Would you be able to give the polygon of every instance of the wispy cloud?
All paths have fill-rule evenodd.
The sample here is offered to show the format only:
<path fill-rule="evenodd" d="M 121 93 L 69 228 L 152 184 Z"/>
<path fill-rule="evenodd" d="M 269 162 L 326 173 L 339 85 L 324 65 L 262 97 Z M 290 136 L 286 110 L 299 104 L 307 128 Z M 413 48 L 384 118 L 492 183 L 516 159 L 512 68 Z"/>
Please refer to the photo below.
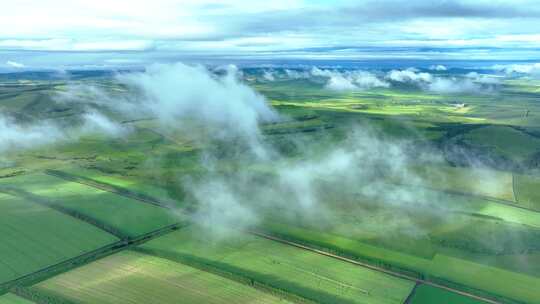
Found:
<path fill-rule="evenodd" d="M 13 68 L 23 68 L 26 66 L 23 64 L 18 62 L 12 61 L 8 61 L 7 60 L 6 65 Z"/>

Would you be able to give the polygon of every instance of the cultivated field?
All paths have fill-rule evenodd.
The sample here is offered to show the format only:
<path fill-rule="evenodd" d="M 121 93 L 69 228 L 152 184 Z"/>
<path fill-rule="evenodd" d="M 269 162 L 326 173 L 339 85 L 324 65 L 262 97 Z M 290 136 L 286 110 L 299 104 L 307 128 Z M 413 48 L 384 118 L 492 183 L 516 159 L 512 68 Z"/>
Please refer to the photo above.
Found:
<path fill-rule="evenodd" d="M 414 282 L 401 279 L 371 270 L 359 267 L 355 267 L 347 263 L 300 249 L 278 243 L 265 239 L 245 234 L 238 234 L 234 239 L 222 240 L 210 240 L 196 230 L 187 228 L 151 241 L 141 246 L 141 251 L 225 275 L 229 275 L 238 279 L 250 281 L 277 290 L 321 303 L 402 303 L 412 289 Z"/>
<path fill-rule="evenodd" d="M 2 242 L 0 242 L 0 284 L 34 272 L 47 267 L 115 242 L 116 238 L 93 226 L 51 209 L 28 201 L 24 199 L 0 193 L 0 235 L 2 235 Z"/>
<path fill-rule="evenodd" d="M 254 288 L 181 264 L 165 259 L 130 251 L 129 250 L 111 256 L 63 274 L 33 286 L 30 290 L 36 299 L 46 297 L 78 303 L 108 303 L 112 304 L 131 303 L 275 303 L 289 303 L 277 296 L 262 292 Z"/>
<path fill-rule="evenodd" d="M 3 304 L 29 304 L 34 303 L 30 301 L 20 297 L 14 294 L 10 293 L 0 296 L 0 303 Z"/>
<path fill-rule="evenodd" d="M 17 176 L 4 181 L 0 181 L 0 185 L 9 185 L 12 193 L 45 204 L 49 204 L 54 207 L 60 207 L 95 224 L 120 236 L 133 237 L 179 222 L 181 218 L 174 214 L 170 210 L 96 188 L 45 174 L 35 174 Z"/>
<path fill-rule="evenodd" d="M 413 304 L 430 304 L 434 303 L 445 304 L 479 304 L 484 302 L 477 300 L 454 293 L 449 292 L 445 290 L 427 285 L 420 285 L 416 287 L 414 294 L 408 303 Z"/>

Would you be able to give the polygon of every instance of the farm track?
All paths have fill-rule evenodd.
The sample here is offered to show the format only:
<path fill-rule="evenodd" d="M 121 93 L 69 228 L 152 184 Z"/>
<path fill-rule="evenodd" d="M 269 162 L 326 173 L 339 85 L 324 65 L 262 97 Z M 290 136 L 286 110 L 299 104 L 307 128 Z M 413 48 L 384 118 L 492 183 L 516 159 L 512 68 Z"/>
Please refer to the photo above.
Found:
<path fill-rule="evenodd" d="M 321 250 L 298 243 L 286 240 L 278 237 L 255 231 L 248 231 L 250 234 L 261 237 L 305 250 L 350 263 L 359 266 L 387 274 L 396 277 L 416 282 L 416 284 L 423 284 L 432 286 L 438 288 L 477 300 L 492 304 L 501 304 L 503 303 L 484 297 L 480 296 L 436 283 L 429 281 L 420 279 L 407 275 L 376 266 L 365 263 L 355 260 L 347 258 Z"/>
<path fill-rule="evenodd" d="M 158 229 L 128 240 L 121 240 L 88 252 L 61 262 L 36 271 L 13 280 L 0 284 L 0 295 L 9 292 L 9 290 L 17 286 L 25 286 L 32 285 L 56 275 L 66 272 L 73 269 L 87 264 L 110 255 L 129 248 L 137 246 L 153 239 L 181 228 L 189 224 L 186 223 L 178 223 Z"/>

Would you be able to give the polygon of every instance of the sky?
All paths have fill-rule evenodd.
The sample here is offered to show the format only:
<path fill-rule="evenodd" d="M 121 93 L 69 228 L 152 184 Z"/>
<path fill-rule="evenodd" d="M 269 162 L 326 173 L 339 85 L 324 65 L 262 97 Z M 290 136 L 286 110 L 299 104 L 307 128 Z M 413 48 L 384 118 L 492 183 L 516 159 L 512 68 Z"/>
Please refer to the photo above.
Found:
<path fill-rule="evenodd" d="M 51 68 L 74 65 L 90 68 L 94 67 L 143 65 L 152 61 L 187 60 L 315 60 L 423 59 L 532 60 L 540 58 L 540 0 L 447 0 L 419 1 L 377 0 L 371 1 L 327 0 L 218 1 L 210 0 L 106 0 L 20 0 L 16 1 L 3 1 L 0 13 L 0 68 L 14 70 L 34 67 Z"/>

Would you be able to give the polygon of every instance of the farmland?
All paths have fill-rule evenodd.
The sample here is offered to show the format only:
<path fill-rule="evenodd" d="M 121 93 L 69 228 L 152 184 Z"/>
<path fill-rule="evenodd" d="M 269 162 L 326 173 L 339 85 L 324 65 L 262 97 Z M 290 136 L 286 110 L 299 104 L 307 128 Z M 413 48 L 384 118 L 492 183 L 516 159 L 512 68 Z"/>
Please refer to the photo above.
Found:
<path fill-rule="evenodd" d="M 409 303 L 414 304 L 425 304 L 437 302 L 443 304 L 478 304 L 483 302 L 481 302 L 473 299 L 467 298 L 457 294 L 450 293 L 447 291 L 430 286 L 426 285 L 419 285 L 415 290 L 415 292 Z"/>
<path fill-rule="evenodd" d="M 289 303 L 278 296 L 270 295 L 236 282 L 165 259 L 130 251 L 124 251 L 41 283 L 31 288 L 36 297 L 45 296 L 80 303 L 147 303 L 151 302 L 168 303 L 178 303 L 178 299 L 190 303 Z"/>
<path fill-rule="evenodd" d="M 320 301 L 326 303 L 402 303 L 413 286 L 412 282 L 396 278 L 367 269 L 351 267 L 346 263 L 260 238 L 246 235 L 238 235 L 235 239 L 225 242 L 209 241 L 196 236 L 201 234 L 191 229 L 184 229 L 147 243 L 142 246 L 141 250 L 159 256 L 204 268 L 206 267 L 248 279 L 274 289 L 285 291 L 313 301 Z"/>
<path fill-rule="evenodd" d="M 121 236 L 132 237 L 149 232 L 174 223 L 179 220 L 165 209 L 121 196 L 116 194 L 77 183 L 68 181 L 47 174 L 39 174 L 35 175 L 27 175 L 15 177 L 9 180 L 13 192 L 22 191 L 31 194 L 34 200 L 44 200 L 49 204 L 70 210 L 99 223 L 103 226 Z M 22 188 L 22 184 L 31 186 Z"/>
<path fill-rule="evenodd" d="M 100 102 L 86 101 L 100 87 L 100 98 L 121 103 L 130 97 L 128 86 L 110 75 L 84 76 L 76 83 L 93 87 L 66 103 L 57 96 L 70 91 L 70 80 L 32 80 L 32 88 L 15 82 L 0 88 L 0 109 L 30 131 L 33 123 L 46 121 L 38 127 L 48 129 L 52 125 L 67 132 L 50 129 L 51 138 L 60 132 L 62 139 L 0 151 L 0 284 L 9 282 L 0 291 L 0 303 L 63 303 L 176 303 L 178 298 L 190 303 L 402 303 L 491 303 L 530 304 L 540 302 L 540 185 L 539 96 L 535 80 L 502 79 L 496 93 L 435 93 L 405 83 L 362 90 L 330 90 L 320 78 L 286 79 L 282 70 L 273 82 L 261 78 L 265 69 L 244 69 L 243 84 L 259 93 L 280 119 L 258 121 L 245 130 L 239 120 L 227 121 L 236 113 L 224 111 L 218 118 L 206 116 L 218 111 L 208 104 L 201 121 L 197 111 L 189 115 L 163 119 L 161 111 L 123 111 Z M 119 132 L 112 134 L 96 127 L 84 129 L 88 113 L 102 113 Z"/>
<path fill-rule="evenodd" d="M 0 283 L 4 283 L 22 276 L 27 275 L 46 267 L 113 243 L 118 240 L 115 237 L 104 232 L 95 227 L 79 221 L 56 211 L 27 201 L 23 199 L 0 193 L 0 232 L 2 236 L 0 255 Z"/>
<path fill-rule="evenodd" d="M 10 294 L 7 294 L 0 296 L 0 303 L 5 304 L 31 304 L 32 302 L 25 299 L 17 296 L 13 294 L 9 293 Z"/>

